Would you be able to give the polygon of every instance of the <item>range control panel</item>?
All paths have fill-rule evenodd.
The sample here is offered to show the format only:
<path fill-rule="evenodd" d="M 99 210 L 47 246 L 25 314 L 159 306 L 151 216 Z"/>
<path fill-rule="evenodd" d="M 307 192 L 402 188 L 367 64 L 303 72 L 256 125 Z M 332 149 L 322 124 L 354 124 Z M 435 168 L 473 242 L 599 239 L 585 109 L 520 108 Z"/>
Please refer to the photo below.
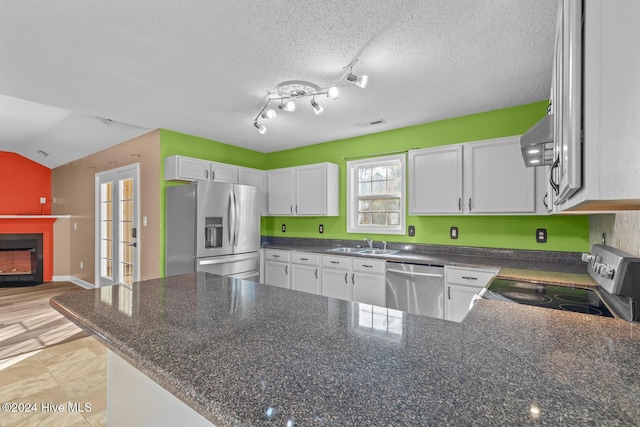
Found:
<path fill-rule="evenodd" d="M 582 254 L 582 260 L 588 263 L 588 272 L 600 286 L 612 294 L 620 295 L 625 275 L 628 269 L 629 264 L 634 263 L 640 263 L 640 259 L 632 255 L 614 248 L 604 245 L 597 244 L 592 246 L 591 253 L 586 253 Z"/>

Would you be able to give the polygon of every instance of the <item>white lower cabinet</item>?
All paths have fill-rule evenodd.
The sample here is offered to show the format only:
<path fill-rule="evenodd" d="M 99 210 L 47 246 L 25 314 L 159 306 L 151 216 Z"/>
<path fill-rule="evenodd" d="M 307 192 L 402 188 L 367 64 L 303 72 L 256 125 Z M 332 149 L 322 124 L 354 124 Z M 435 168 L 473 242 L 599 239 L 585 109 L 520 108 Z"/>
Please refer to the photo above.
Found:
<path fill-rule="evenodd" d="M 322 290 L 321 292 L 323 296 L 345 300 L 351 300 L 350 286 L 351 268 L 351 259 L 348 257 L 322 255 L 322 262 L 321 285 Z"/>
<path fill-rule="evenodd" d="M 286 288 L 290 288 L 290 252 L 279 250 L 264 250 L 264 280 L 266 284 Z"/>
<path fill-rule="evenodd" d="M 445 319 L 450 321 L 461 322 L 469 311 L 470 305 L 473 298 L 497 273 L 498 269 L 487 269 L 471 268 L 451 267 L 445 266 Z"/>
<path fill-rule="evenodd" d="M 385 276 L 386 268 L 386 261 L 378 260 L 354 258 L 352 261 L 352 274 L 351 278 L 352 286 L 352 301 L 384 307 L 386 306 L 386 280 Z"/>
<path fill-rule="evenodd" d="M 317 294 L 321 294 L 320 277 L 320 256 L 316 254 L 292 252 L 291 257 L 291 289 Z"/>

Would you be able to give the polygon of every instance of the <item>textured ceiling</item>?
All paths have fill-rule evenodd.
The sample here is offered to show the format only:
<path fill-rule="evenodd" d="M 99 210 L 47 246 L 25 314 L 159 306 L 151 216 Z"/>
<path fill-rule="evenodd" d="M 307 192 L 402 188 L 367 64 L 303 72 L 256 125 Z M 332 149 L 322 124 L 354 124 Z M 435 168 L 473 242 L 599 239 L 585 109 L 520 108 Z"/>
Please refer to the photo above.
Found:
<path fill-rule="evenodd" d="M 69 0 L 54 2 L 3 0 L 0 10 L 0 95 L 52 106 L 62 110 L 33 105 L 34 115 L 43 114 L 28 131 L 0 132 L 0 149 L 18 152 L 51 168 L 130 138 L 148 129 L 165 128 L 264 152 L 270 152 L 547 99 L 550 87 L 557 0 L 437 0 L 265 1 L 237 0 L 231 1 Z M 369 75 L 369 85 L 365 90 L 343 83 L 339 100 L 319 98 L 325 113 L 316 117 L 307 101 L 298 103 L 295 113 L 280 112 L 275 119 L 263 122 L 269 130 L 261 136 L 251 124 L 276 84 L 289 80 L 306 80 L 326 88 L 339 80 L 345 66 L 358 57 L 353 73 Z M 124 135 L 105 137 L 115 126 L 85 126 L 86 135 L 65 128 L 88 119 L 83 116 L 111 118 Z M 10 108 L 0 104 L 0 126 L 7 122 Z M 384 118 L 384 124 L 362 128 L 355 124 Z M 53 125 L 64 138 L 47 137 L 47 125 Z M 34 135 L 28 144 L 14 144 L 16 132 L 25 140 Z M 52 154 L 48 159 L 35 154 L 39 149 Z"/>

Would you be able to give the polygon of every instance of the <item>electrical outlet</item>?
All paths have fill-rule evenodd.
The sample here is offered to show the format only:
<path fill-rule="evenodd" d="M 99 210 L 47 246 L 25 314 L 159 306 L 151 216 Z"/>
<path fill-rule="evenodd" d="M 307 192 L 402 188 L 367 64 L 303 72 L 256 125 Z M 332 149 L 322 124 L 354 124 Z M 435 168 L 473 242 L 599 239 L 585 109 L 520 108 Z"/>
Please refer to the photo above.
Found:
<path fill-rule="evenodd" d="M 413 237 L 415 236 L 415 226 L 413 225 L 409 225 L 408 228 L 408 236 Z"/>
<path fill-rule="evenodd" d="M 73 224 L 73 229 L 76 230 L 77 230 L 77 224 L 75 221 Z"/>
<path fill-rule="evenodd" d="M 283 233 L 286 232 L 286 224 L 282 224 L 282 231 Z"/>
<path fill-rule="evenodd" d="M 83 267 L 83 261 L 80 261 L 80 268 L 82 271 Z"/>
<path fill-rule="evenodd" d="M 324 233 L 324 228 L 323 224 L 320 224 L 319 227 L 319 233 L 322 234 Z"/>
<path fill-rule="evenodd" d="M 453 239 L 458 239 L 458 227 L 450 227 L 450 238 Z"/>
<path fill-rule="evenodd" d="M 40 204 L 46 204 L 46 197 L 40 197 Z"/>
<path fill-rule="evenodd" d="M 539 243 L 546 243 L 547 241 L 547 231 L 545 228 L 541 228 L 536 230 L 536 241 Z"/>

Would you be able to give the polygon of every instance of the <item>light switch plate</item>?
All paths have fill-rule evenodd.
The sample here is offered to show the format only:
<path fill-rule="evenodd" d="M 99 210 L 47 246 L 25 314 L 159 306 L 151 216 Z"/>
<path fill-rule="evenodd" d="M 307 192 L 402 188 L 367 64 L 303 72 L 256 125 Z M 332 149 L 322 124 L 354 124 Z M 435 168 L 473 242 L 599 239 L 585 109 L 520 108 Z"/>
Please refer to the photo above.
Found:
<path fill-rule="evenodd" d="M 408 236 L 413 237 L 415 236 L 415 226 L 413 225 L 409 225 L 408 228 Z"/>
<path fill-rule="evenodd" d="M 282 224 L 282 231 L 283 233 L 286 232 L 286 224 Z"/>
<path fill-rule="evenodd" d="M 453 239 L 458 239 L 459 234 L 458 233 L 458 227 L 450 227 L 450 238 Z"/>
<path fill-rule="evenodd" d="M 323 224 L 320 224 L 319 227 L 319 233 L 322 234 L 324 233 L 324 228 Z"/>

